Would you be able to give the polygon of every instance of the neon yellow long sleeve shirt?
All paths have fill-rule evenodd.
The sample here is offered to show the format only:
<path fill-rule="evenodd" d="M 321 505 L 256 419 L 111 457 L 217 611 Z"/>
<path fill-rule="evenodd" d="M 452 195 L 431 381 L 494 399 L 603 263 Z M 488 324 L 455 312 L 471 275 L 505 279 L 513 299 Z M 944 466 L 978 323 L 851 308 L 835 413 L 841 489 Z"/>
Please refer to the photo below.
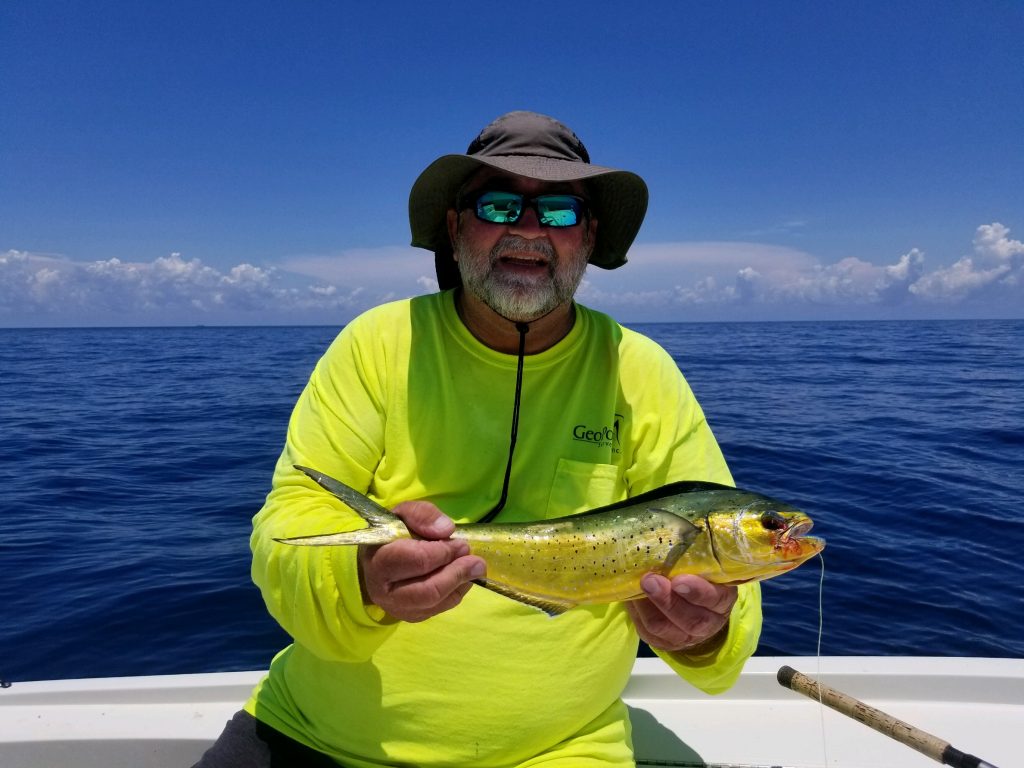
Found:
<path fill-rule="evenodd" d="M 271 613 L 295 641 L 278 655 L 244 708 L 260 720 L 348 766 L 528 766 L 563 756 L 574 765 L 632 765 L 628 716 L 620 697 L 632 667 L 639 639 L 622 605 L 581 606 L 555 618 L 475 586 L 457 608 L 420 623 L 396 622 L 362 601 L 354 547 L 288 547 L 273 538 L 350 530 L 364 525 L 352 512 L 292 467 L 307 465 L 339 478 L 389 508 L 404 500 L 429 499 L 459 523 L 475 521 L 498 503 L 508 455 L 518 358 L 482 346 L 459 321 L 451 291 L 380 306 L 347 325 L 317 365 L 294 410 L 268 499 L 254 519 L 252 573 Z M 731 476 L 699 406 L 672 359 L 656 343 L 579 304 L 573 330 L 553 348 L 525 358 L 519 426 L 507 502 L 498 520 L 533 520 L 561 516 L 615 502 L 677 480 L 707 480 L 731 484 Z M 755 648 L 761 625 L 760 592 L 756 584 L 742 586 L 723 646 L 705 658 L 659 653 L 683 679 L 712 694 L 729 688 Z"/>

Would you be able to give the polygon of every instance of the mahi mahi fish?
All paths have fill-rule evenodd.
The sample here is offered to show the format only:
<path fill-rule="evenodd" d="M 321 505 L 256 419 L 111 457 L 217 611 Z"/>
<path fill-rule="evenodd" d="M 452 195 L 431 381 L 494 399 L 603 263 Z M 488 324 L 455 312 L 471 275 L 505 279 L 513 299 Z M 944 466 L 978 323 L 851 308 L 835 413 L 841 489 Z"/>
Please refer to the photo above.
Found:
<path fill-rule="evenodd" d="M 766 579 L 787 572 L 823 550 L 824 540 L 807 535 L 813 524 L 807 515 L 793 507 L 759 494 L 713 483 L 692 481 L 674 483 L 612 505 L 573 515 L 539 521 L 458 525 L 450 538 L 466 540 L 472 553 L 485 559 L 488 573 L 476 584 L 555 616 L 581 604 L 602 604 L 641 598 L 640 578 L 650 571 L 670 578 L 679 574 L 695 574 L 717 584 L 733 584 Z M 307 546 L 382 544 L 402 538 L 415 538 L 398 516 L 348 486 L 316 470 L 295 466 L 346 504 L 370 525 L 347 532 L 276 539 L 285 544 Z"/>

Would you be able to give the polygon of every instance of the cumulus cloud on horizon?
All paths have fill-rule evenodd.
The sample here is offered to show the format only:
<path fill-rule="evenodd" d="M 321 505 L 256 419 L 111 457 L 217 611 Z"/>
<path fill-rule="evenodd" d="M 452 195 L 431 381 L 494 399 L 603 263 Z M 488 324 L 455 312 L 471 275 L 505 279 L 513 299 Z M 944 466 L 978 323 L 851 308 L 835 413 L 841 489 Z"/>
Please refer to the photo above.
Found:
<path fill-rule="evenodd" d="M 939 301 L 955 301 L 973 295 L 990 293 L 994 289 L 1004 288 L 1015 291 L 1018 297 L 1024 295 L 1021 289 L 1024 282 L 1024 243 L 1009 238 L 1009 229 L 1000 223 L 979 226 L 974 239 L 974 254 L 962 257 L 950 267 L 938 270 L 921 278 L 910 286 L 911 292 L 924 298 Z"/>
<path fill-rule="evenodd" d="M 942 316 L 944 312 L 975 309 L 979 316 L 1022 316 L 1024 305 L 1024 242 L 1010 238 L 1010 229 L 997 222 L 980 226 L 974 234 L 973 251 L 950 265 L 927 272 L 925 254 L 914 248 L 889 264 L 877 265 L 853 256 L 828 265 L 809 253 L 781 246 L 734 242 L 638 244 L 632 248 L 629 267 L 613 273 L 590 269 L 578 296 L 582 302 L 627 321 L 723 319 L 826 319 L 844 313 L 849 315 Z M 68 325 L 344 323 L 363 310 L 385 301 L 437 290 L 430 256 L 420 249 L 393 247 L 347 251 L 331 256 L 290 257 L 273 268 L 244 263 L 222 270 L 176 253 L 147 262 L 129 262 L 115 258 L 89 262 L 14 250 L 0 253 L 0 326 Z"/>
<path fill-rule="evenodd" d="M 891 263 L 878 265 L 853 256 L 826 265 L 809 253 L 787 247 L 740 242 L 640 244 L 630 251 L 630 288 L 623 291 L 623 281 L 598 270 L 590 270 L 579 295 L 583 302 L 609 309 L 618 315 L 631 308 L 642 309 L 642 320 L 654 320 L 660 315 L 690 314 L 689 319 L 700 319 L 701 314 L 712 319 L 776 319 L 845 316 L 938 317 L 973 310 L 977 316 L 1024 317 L 1024 243 L 1009 237 L 1010 230 L 999 222 L 980 226 L 975 232 L 973 254 L 961 257 L 955 264 L 926 272 L 926 255 L 915 247 Z"/>
<path fill-rule="evenodd" d="M 222 271 L 176 253 L 147 262 L 127 262 L 116 258 L 90 262 L 77 262 L 64 258 L 11 250 L 0 255 L 0 324 L 12 325 L 117 324 L 154 324 L 300 322 L 327 321 L 331 316 L 347 319 L 370 305 L 393 297 L 386 295 L 370 296 L 362 285 L 341 286 L 321 281 L 296 286 L 294 276 L 277 268 L 265 268 L 243 263 Z"/>

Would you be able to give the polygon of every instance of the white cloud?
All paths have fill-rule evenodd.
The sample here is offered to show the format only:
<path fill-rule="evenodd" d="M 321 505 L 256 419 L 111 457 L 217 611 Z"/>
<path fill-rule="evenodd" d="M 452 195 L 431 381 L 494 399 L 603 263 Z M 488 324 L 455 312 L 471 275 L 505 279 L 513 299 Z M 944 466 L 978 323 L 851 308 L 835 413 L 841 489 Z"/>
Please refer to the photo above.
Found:
<path fill-rule="evenodd" d="M 828 265 L 812 254 L 794 248 L 745 242 L 664 243 L 635 245 L 628 266 L 613 272 L 590 268 L 578 295 L 582 302 L 626 321 L 757 319 L 809 319 L 834 317 L 1021 316 L 1024 301 L 1024 245 L 999 222 L 980 226 L 974 235 L 973 252 L 952 264 L 926 273 L 926 255 L 916 248 L 883 265 L 852 255 Z M 363 310 L 389 300 L 436 291 L 431 254 L 407 247 L 345 250 L 330 256 L 295 256 L 271 268 L 244 263 L 222 270 L 176 253 L 147 262 L 127 262 L 116 258 L 87 262 L 14 250 L 0 254 L 0 325 L 32 325 L 284 323 L 344 323 Z"/>
<path fill-rule="evenodd" d="M 640 245 L 631 250 L 629 264 L 620 271 L 610 273 L 591 268 L 579 295 L 582 301 L 628 320 L 765 319 L 828 317 L 893 317 L 938 316 L 951 309 L 1001 316 L 1021 316 L 1024 305 L 1024 282 L 1021 278 L 1024 244 L 1009 238 L 1009 229 L 998 223 L 979 226 L 974 239 L 974 255 L 963 257 L 952 266 L 925 273 L 925 254 L 916 247 L 889 264 L 877 264 L 853 255 L 825 265 L 816 256 L 796 249 L 745 242 L 673 243 Z"/>
<path fill-rule="evenodd" d="M 644 309 L 645 318 L 652 311 L 683 313 L 689 309 L 717 307 L 724 312 L 740 309 L 747 313 L 761 309 L 764 317 L 773 317 L 779 311 L 803 307 L 858 307 L 868 305 L 893 305 L 902 301 L 910 284 L 920 275 L 923 268 L 923 254 L 916 250 L 904 255 L 895 264 L 879 266 L 855 257 L 849 257 L 827 266 L 810 254 L 792 248 L 737 242 L 639 245 L 630 253 L 630 262 L 621 273 L 603 274 L 598 270 L 590 270 L 580 297 L 596 306 Z"/>
<path fill-rule="evenodd" d="M 910 286 L 910 291 L 923 300 L 948 304 L 970 301 L 1013 300 L 1024 302 L 1024 293 L 1021 289 L 1024 284 L 1024 242 L 1009 239 L 1009 229 L 998 222 L 978 227 L 974 239 L 974 254 L 964 256 L 952 265 L 924 276 Z M 1023 304 L 1018 304 L 1018 312 Z"/>
<path fill-rule="evenodd" d="M 1024 253 L 1024 242 L 1009 239 L 1009 229 L 997 222 L 992 224 L 978 227 L 974 240 L 975 252 L 983 259 L 993 261 L 998 264 L 1006 264 L 1015 265 L 1019 269 Z"/>
<path fill-rule="evenodd" d="M 431 255 L 422 249 L 400 246 L 386 246 L 388 247 L 348 249 L 332 255 L 291 256 L 280 262 L 280 269 L 330 282 L 369 284 L 379 282 L 383 276 L 414 281 L 417 274 L 433 273 Z"/>
<path fill-rule="evenodd" d="M 591 267 L 579 294 L 581 301 L 602 308 L 665 310 L 682 307 L 733 303 L 749 297 L 744 292 L 747 281 L 768 280 L 781 283 L 785 274 L 797 274 L 813 268 L 817 261 L 809 254 L 787 247 L 741 242 L 699 242 L 695 243 L 663 243 L 635 245 L 630 251 L 628 264 L 613 273 Z"/>
<path fill-rule="evenodd" d="M 378 301 L 358 285 L 315 284 L 293 285 L 294 278 L 275 268 L 264 268 L 244 263 L 222 272 L 195 259 L 186 259 L 177 253 L 148 262 L 125 262 L 116 258 L 84 263 L 56 257 L 12 250 L 0 255 L 0 324 L 124 324 L 256 322 L 342 322 Z"/>

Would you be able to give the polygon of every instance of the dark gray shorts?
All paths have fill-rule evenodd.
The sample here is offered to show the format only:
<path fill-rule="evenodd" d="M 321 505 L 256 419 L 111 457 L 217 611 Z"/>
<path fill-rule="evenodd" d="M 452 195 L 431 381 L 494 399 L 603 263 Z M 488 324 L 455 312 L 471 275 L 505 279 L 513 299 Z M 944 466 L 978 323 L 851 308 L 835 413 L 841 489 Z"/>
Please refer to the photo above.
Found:
<path fill-rule="evenodd" d="M 239 711 L 231 719 L 218 739 L 192 768 L 338 768 L 339 764 L 324 754 L 302 744 L 261 722 L 245 711 Z"/>

